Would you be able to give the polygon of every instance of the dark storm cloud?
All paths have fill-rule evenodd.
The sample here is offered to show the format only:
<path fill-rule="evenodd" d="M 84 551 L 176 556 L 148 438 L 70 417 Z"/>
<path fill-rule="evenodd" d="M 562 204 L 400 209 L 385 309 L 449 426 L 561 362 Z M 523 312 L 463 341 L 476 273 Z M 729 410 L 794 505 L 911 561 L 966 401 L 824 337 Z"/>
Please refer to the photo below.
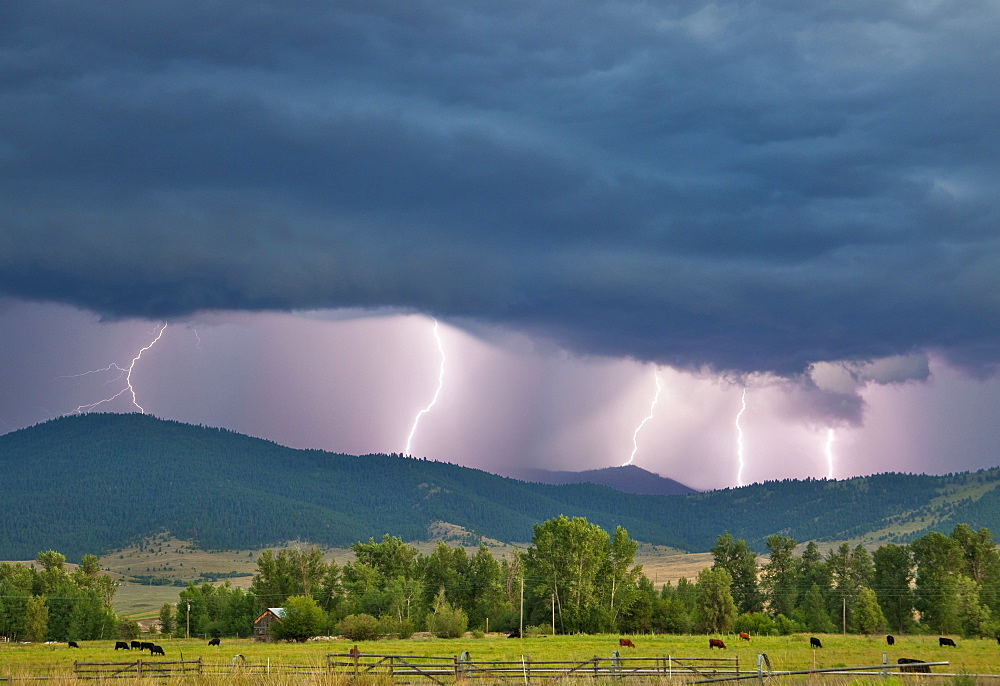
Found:
<path fill-rule="evenodd" d="M 0 15 L 0 293 L 69 303 L 112 316 L 175 316 L 196 310 L 390 306 L 479 319 L 546 336 L 578 351 L 631 356 L 686 367 L 793 373 L 819 360 L 867 360 L 931 348 L 974 368 L 997 363 L 1000 332 L 1000 239 L 997 232 L 1000 9 L 990 4 L 851 3 L 816 9 L 785 3 L 541 2 L 278 3 L 5 3 Z"/>

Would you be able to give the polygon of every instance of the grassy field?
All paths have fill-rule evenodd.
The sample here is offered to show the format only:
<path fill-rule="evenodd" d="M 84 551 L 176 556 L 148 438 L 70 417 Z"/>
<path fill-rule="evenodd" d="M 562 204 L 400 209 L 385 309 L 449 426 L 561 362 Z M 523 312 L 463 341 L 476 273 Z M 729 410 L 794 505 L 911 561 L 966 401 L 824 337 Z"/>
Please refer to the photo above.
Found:
<path fill-rule="evenodd" d="M 582 661 L 596 656 L 609 657 L 614 650 L 621 650 L 624 657 L 738 658 L 741 670 L 754 670 L 758 653 L 766 653 L 775 671 L 879 665 L 885 652 L 893 665 L 898 657 L 911 657 L 931 661 L 950 661 L 949 667 L 935 667 L 934 672 L 958 674 L 1000 674 L 1000 648 L 995 641 L 957 639 L 957 648 L 940 648 L 934 636 L 897 637 L 897 645 L 887 648 L 883 637 L 820 635 L 824 648 L 811 650 L 807 634 L 782 637 L 755 637 L 748 643 L 726 635 L 727 651 L 710 650 L 707 636 L 640 635 L 631 637 L 637 648 L 618 648 L 618 636 L 557 636 L 515 640 L 492 636 L 450 640 L 426 638 L 364 642 L 357 645 L 363 654 L 453 657 L 467 650 L 474 660 Z M 164 648 L 167 660 L 203 660 L 206 665 L 218 665 L 228 671 L 235 654 L 243 655 L 249 664 L 269 665 L 277 675 L 285 665 L 323 666 L 328 653 L 346 653 L 354 643 L 344 640 L 301 643 L 255 643 L 249 640 L 223 639 L 221 648 L 208 646 L 205 641 L 163 638 L 155 641 Z M 0 644 L 0 676 L 71 676 L 74 661 L 127 661 L 139 658 L 140 654 L 113 650 L 114 641 L 80 642 L 80 650 L 61 644 Z"/>

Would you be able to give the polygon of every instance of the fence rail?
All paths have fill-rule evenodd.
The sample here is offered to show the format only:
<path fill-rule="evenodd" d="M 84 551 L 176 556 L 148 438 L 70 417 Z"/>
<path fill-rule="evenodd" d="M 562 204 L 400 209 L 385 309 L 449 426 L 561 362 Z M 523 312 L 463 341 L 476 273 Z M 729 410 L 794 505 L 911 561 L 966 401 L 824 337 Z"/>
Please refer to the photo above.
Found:
<path fill-rule="evenodd" d="M 196 660 L 149 661 L 140 659 L 126 662 L 85 662 L 73 661 L 74 675 L 81 679 L 99 679 L 132 678 L 154 676 L 159 677 L 201 674 L 203 665 L 200 658 Z"/>
<path fill-rule="evenodd" d="M 695 675 L 703 678 L 740 675 L 739 658 L 680 658 L 669 656 L 647 657 L 620 657 L 617 653 L 607 658 L 597 656 L 584 660 L 558 661 L 554 660 L 536 661 L 527 656 L 515 661 L 474 661 L 465 653 L 460 657 L 437 657 L 348 653 L 344 654 L 327 654 L 327 669 L 329 673 L 355 677 L 362 675 L 383 675 L 391 677 L 417 677 L 443 684 L 444 680 L 489 679 L 522 679 L 526 682 L 536 679 L 581 677 L 589 678 L 660 677 Z"/>

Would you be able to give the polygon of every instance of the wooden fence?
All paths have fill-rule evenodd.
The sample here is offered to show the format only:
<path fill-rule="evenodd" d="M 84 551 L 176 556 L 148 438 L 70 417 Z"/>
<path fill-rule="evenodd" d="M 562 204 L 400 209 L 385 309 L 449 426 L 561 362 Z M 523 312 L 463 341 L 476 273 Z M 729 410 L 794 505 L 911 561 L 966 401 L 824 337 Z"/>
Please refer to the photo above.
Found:
<path fill-rule="evenodd" d="M 74 675 L 81 679 L 103 679 L 120 678 L 186 676 L 202 673 L 202 659 L 193 660 L 149 661 L 140 659 L 126 662 L 84 662 L 74 661 Z"/>
<path fill-rule="evenodd" d="M 552 678 L 604 678 L 696 676 L 702 678 L 739 675 L 739 658 L 681 658 L 669 656 L 651 657 L 621 657 L 616 653 L 607 658 L 595 656 L 586 660 L 558 661 L 536 661 L 527 656 L 515 661 L 474 661 L 464 652 L 460 657 L 360 654 L 327 654 L 327 669 L 329 673 L 355 677 L 363 675 L 381 675 L 393 678 L 424 678 L 442 685 L 446 681 L 459 681 L 468 679 L 517 680 L 529 681 Z"/>
<path fill-rule="evenodd" d="M 478 679 L 489 679 L 494 681 L 515 680 L 525 682 L 568 678 L 619 679 L 637 677 L 651 679 L 676 679 L 698 684 L 755 679 L 760 684 L 774 677 L 820 674 L 849 674 L 887 677 L 901 675 L 900 666 L 889 664 L 884 655 L 882 665 L 790 671 L 773 671 L 765 653 L 758 655 L 756 667 L 741 672 L 738 657 L 696 658 L 666 656 L 648 657 L 622 657 L 617 652 L 607 659 L 597 656 L 584 660 L 536 661 L 525 655 L 520 660 L 502 661 L 474 661 L 467 652 L 457 657 L 366 654 L 326 654 L 325 664 L 299 665 L 248 663 L 242 655 L 236 655 L 229 664 L 204 663 L 201 659 L 152 661 L 139 659 L 125 662 L 73 662 L 74 674 L 78 679 L 103 679 L 186 676 L 209 674 L 315 674 L 338 675 L 350 678 L 371 675 L 412 683 L 416 680 L 425 679 L 440 685 Z M 926 666 L 945 666 L 948 662 L 929 662 Z M 920 674 L 915 676 L 946 676 L 942 674 Z"/>

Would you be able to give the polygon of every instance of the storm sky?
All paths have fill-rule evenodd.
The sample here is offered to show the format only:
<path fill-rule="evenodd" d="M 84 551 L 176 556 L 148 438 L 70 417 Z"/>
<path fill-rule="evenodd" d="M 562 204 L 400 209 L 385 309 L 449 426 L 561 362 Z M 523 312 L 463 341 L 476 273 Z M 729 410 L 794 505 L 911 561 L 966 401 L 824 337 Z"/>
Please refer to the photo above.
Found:
<path fill-rule="evenodd" d="M 227 427 L 290 445 L 355 453 L 402 452 L 415 417 L 436 394 L 441 358 L 432 327 L 436 318 L 446 359 L 437 404 L 419 419 L 412 453 L 496 471 L 512 465 L 586 470 L 632 462 L 702 489 L 784 477 L 842 477 L 888 470 L 943 472 L 1000 465 L 1000 232 L 999 228 L 1000 6 L 991 3 L 893 2 L 810 6 L 786 2 L 350 2 L 14 2 L 0 4 L 0 432 L 76 411 L 146 411 L 166 418 Z M 134 364 L 132 395 L 91 408 L 124 382 L 111 363 L 125 369 L 166 323 L 161 338 Z M 737 477 L 737 416 L 745 387 L 744 471 Z"/>

